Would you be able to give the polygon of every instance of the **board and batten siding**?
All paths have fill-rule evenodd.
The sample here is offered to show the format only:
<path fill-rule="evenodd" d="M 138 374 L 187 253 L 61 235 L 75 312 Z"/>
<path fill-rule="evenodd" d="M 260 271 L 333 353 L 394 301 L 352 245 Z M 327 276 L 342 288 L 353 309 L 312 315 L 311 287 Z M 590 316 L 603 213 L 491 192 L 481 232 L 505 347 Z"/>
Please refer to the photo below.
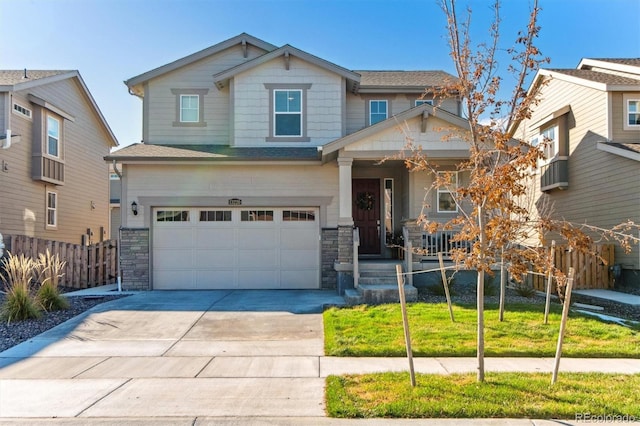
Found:
<path fill-rule="evenodd" d="M 571 110 L 568 121 L 569 135 L 568 188 L 564 190 L 552 190 L 547 193 L 549 199 L 554 205 L 554 217 L 563 218 L 577 224 L 585 223 L 605 228 L 610 228 L 629 219 L 640 223 L 640 176 L 638 162 L 598 150 L 596 143 L 606 141 L 609 130 L 608 94 L 603 91 L 571 83 L 553 78 L 542 90 L 542 101 L 536 109 L 528 122 L 523 122 L 521 126 L 528 140 L 538 133 L 538 128 L 526 127 L 531 123 L 535 123 L 566 105 L 571 105 Z M 640 268 L 638 257 L 638 245 L 634 245 L 632 253 L 626 254 L 617 245 L 615 251 L 615 261 L 633 269 Z M 539 190 L 539 174 L 536 180 L 536 199 L 542 196 Z"/>
<path fill-rule="evenodd" d="M 105 233 L 104 237 L 109 239 L 109 190 L 108 167 L 102 158 L 109 153 L 110 139 L 75 79 L 71 78 L 14 93 L 14 100 L 31 109 L 36 108 L 28 102 L 28 95 L 32 94 L 49 102 L 75 117 L 74 121 L 63 120 L 63 140 L 61 144 L 65 168 L 64 185 L 52 185 L 31 178 L 31 164 L 33 120 L 12 114 L 12 133 L 21 135 L 21 141 L 12 145 L 10 149 L 1 151 L 2 156 L 8 165 L 8 172 L 2 172 L 3 184 L 0 188 L 0 232 L 24 235 L 79 244 L 89 228 L 94 232 L 93 241 L 99 241 L 101 226 Z M 46 229 L 46 190 L 56 191 L 58 195 L 58 229 Z"/>
<path fill-rule="evenodd" d="M 331 197 L 331 202 L 326 208 L 326 218 L 321 218 L 321 227 L 336 227 L 338 219 L 338 170 L 335 164 L 315 165 L 251 165 L 198 165 L 184 166 L 148 165 L 124 166 L 127 183 L 125 190 L 129 204 L 140 197 L 174 197 L 178 200 L 182 197 L 198 197 L 205 200 L 209 197 L 237 198 L 260 197 L 288 198 Z M 144 227 L 150 223 L 148 206 L 139 206 L 139 215 L 135 216 L 126 208 L 126 223 L 122 226 L 133 227 Z M 293 205 L 289 207 L 317 207 Z"/>
<path fill-rule="evenodd" d="M 142 113 L 146 115 L 143 120 L 147 127 L 146 131 L 147 143 L 156 144 L 173 144 L 177 145 L 194 144 L 213 144 L 230 145 L 230 107 L 229 102 L 230 92 L 228 86 L 219 91 L 214 85 L 213 75 L 260 56 L 264 51 L 253 46 L 248 48 L 248 57 L 244 59 L 242 47 L 238 45 L 231 47 L 206 58 L 150 80 L 145 95 L 145 102 L 148 108 Z M 203 120 L 207 126 L 195 127 L 175 126 L 177 109 L 176 100 L 177 95 L 173 93 L 171 89 L 208 89 L 208 94 L 204 95 Z"/>
<path fill-rule="evenodd" d="M 234 140 L 232 144 L 236 146 L 318 146 L 342 137 L 342 100 L 345 95 L 341 76 L 292 56 L 289 61 L 289 70 L 284 69 L 285 65 L 281 56 L 236 75 L 233 82 L 234 110 Z M 269 132 L 269 121 L 274 119 L 269 112 L 270 98 L 270 91 L 264 84 L 302 85 L 311 84 L 310 88 L 306 90 L 307 101 L 305 110 L 306 134 L 310 142 L 266 142 Z"/>

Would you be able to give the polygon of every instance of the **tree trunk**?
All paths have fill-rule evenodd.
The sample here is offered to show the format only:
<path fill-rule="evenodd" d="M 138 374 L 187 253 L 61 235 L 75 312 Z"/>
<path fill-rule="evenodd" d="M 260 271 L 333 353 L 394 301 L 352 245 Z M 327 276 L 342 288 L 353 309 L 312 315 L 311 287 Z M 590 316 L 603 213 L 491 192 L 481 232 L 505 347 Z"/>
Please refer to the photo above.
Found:
<path fill-rule="evenodd" d="M 480 232 L 479 237 L 480 250 L 479 254 L 481 266 L 478 271 L 477 286 L 477 359 L 478 363 L 477 382 L 484 382 L 485 371 L 484 364 L 484 285 L 485 273 L 483 269 L 484 265 L 486 237 L 484 226 L 484 211 L 481 205 L 478 208 L 478 224 Z"/>

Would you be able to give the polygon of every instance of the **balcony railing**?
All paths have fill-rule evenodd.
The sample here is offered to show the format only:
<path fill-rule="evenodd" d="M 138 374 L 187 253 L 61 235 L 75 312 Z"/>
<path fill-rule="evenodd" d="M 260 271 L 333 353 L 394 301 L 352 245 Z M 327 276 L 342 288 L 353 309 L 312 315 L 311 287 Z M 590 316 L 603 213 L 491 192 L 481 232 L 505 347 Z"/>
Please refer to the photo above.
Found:
<path fill-rule="evenodd" d="M 540 188 L 541 191 L 548 191 L 555 188 L 564 189 L 568 187 L 568 157 L 562 156 L 554 159 L 549 163 L 541 167 Z"/>

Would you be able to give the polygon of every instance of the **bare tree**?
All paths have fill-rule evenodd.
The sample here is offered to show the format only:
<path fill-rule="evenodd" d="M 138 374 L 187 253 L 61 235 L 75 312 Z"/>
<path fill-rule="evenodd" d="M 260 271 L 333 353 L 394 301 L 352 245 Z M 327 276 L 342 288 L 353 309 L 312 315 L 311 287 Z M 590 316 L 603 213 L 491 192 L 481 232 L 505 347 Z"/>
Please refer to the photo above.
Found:
<path fill-rule="evenodd" d="M 530 78 L 547 59 L 543 56 L 534 43 L 540 32 L 538 21 L 539 9 L 537 0 L 533 0 L 526 28 L 519 32 L 513 46 L 506 49 L 500 48 L 500 1 L 496 0 L 491 7 L 494 15 L 489 28 L 489 41 L 475 47 L 471 45 L 470 31 L 472 11 L 467 8 L 462 14 L 456 9 L 456 0 L 439 0 L 446 17 L 449 43 L 458 79 L 437 94 L 442 98 L 454 92 L 464 99 L 463 115 L 469 122 L 469 129 L 449 131 L 447 137 L 466 140 L 469 147 L 469 159 L 458 163 L 457 170 L 466 180 L 462 183 L 457 182 L 453 172 L 439 171 L 437 159 L 432 160 L 409 140 L 407 147 L 411 154 L 405 156 L 405 163 L 410 170 L 432 172 L 433 183 L 429 190 L 448 190 L 458 207 L 459 215 L 445 223 L 433 220 L 424 212 L 417 221 L 431 234 L 441 230 L 457 230 L 454 240 L 471 242 L 471 249 L 452 249 L 452 258 L 459 265 L 477 272 L 477 381 L 484 381 L 484 290 L 486 274 L 492 274 L 492 267 L 501 261 L 508 265 L 509 274 L 517 278 L 524 276 L 531 267 L 538 271 L 550 269 L 548 252 L 542 249 L 546 235 L 554 231 L 573 248 L 586 251 L 591 247 L 592 239 L 587 231 L 599 231 L 601 235 L 628 243 L 630 234 L 624 232 L 634 224 L 625 224 L 613 230 L 596 229 L 587 225 L 578 226 L 559 220 L 552 220 L 552 205 L 534 205 L 531 201 L 532 180 L 539 160 L 543 157 L 543 151 L 513 138 L 512 129 L 514 123 L 530 118 L 532 110 L 538 103 L 539 85 L 527 90 L 525 86 Z M 507 67 L 515 82 L 509 98 L 502 99 L 499 56 L 506 56 Z M 562 275 L 554 269 L 555 277 L 562 280 Z"/>

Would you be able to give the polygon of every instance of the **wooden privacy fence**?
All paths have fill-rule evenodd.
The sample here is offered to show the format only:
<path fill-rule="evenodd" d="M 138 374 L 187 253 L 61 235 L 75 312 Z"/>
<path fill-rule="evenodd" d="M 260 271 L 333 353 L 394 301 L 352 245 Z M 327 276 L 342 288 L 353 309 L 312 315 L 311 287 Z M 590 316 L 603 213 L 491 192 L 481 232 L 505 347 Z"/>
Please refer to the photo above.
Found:
<path fill-rule="evenodd" d="M 595 254 L 591 254 L 575 251 L 569 251 L 568 246 L 556 246 L 554 253 L 554 263 L 556 267 L 564 273 L 568 275 L 570 266 L 574 268 L 575 272 L 573 284 L 573 289 L 605 289 L 614 287 L 614 279 L 613 274 L 610 268 L 614 263 L 614 244 L 593 245 L 592 250 Z M 536 290 L 545 291 L 546 287 L 547 277 L 535 274 L 533 276 L 533 285 Z M 554 280 L 552 291 L 555 292 L 555 282 Z"/>
<path fill-rule="evenodd" d="M 66 262 L 65 268 L 63 269 L 64 275 L 60 280 L 60 285 L 67 287 L 80 289 L 115 283 L 117 279 L 117 262 L 118 258 L 117 247 L 117 240 L 108 240 L 87 246 L 62 242 L 47 240 L 24 236 L 6 236 L 7 249 L 14 255 L 22 254 L 37 260 L 39 253 L 45 253 L 48 249 L 51 254 L 59 256 L 60 260 Z"/>

